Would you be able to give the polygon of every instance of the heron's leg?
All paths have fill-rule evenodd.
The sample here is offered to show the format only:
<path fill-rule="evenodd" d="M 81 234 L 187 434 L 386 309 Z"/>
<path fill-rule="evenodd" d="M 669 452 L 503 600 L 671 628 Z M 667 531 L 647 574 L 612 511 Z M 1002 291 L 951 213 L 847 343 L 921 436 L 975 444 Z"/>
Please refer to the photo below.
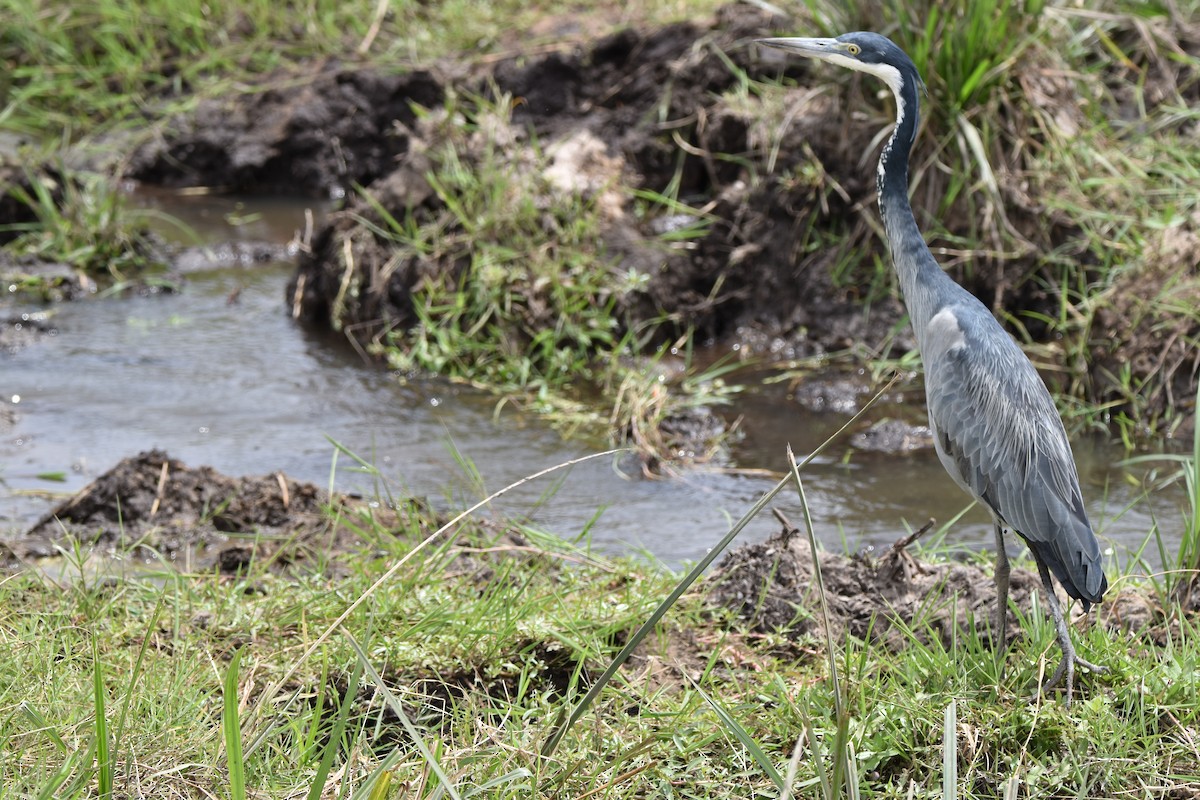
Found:
<path fill-rule="evenodd" d="M 994 527 L 995 534 L 996 552 L 995 582 L 997 599 L 997 617 L 994 629 L 996 638 L 993 643 L 994 649 L 998 654 L 1004 652 L 1007 646 L 1006 630 L 1007 626 L 1007 608 L 1010 572 L 1009 560 L 1006 552 L 1003 534 L 1003 529 L 997 521 Z"/>
<path fill-rule="evenodd" d="M 1065 677 L 1066 698 L 1065 705 L 1069 708 L 1072 698 L 1074 670 L 1076 663 L 1094 672 L 1105 672 L 1106 668 L 1091 663 L 1079 658 L 1076 654 L 1062 610 L 1053 586 L 1048 568 L 1038 559 L 1037 566 L 1044 588 L 1046 601 L 1054 620 L 1058 641 L 1063 654 L 1062 660 L 1052 675 L 1042 686 L 1040 690 L 1043 694 Z"/>

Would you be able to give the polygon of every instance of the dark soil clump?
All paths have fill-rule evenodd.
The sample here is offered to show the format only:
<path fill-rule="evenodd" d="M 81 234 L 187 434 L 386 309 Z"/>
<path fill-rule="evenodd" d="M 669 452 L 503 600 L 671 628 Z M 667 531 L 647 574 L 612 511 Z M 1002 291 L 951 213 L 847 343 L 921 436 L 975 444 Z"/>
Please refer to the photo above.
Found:
<path fill-rule="evenodd" d="M 890 548 L 880 557 L 819 552 L 835 641 L 847 633 L 863 640 L 881 641 L 894 650 L 907 646 L 909 629 L 923 642 L 934 636 L 948 646 L 956 635 L 974 626 L 986 638 L 995 618 L 995 588 L 991 573 L 969 563 L 925 563 L 902 549 Z M 822 635 L 819 596 L 812 569 L 812 557 L 807 537 L 784 532 L 763 542 L 747 545 L 728 554 L 707 582 L 710 602 L 732 610 L 756 632 L 782 632 L 792 638 Z M 1026 612 L 1031 608 L 1031 592 L 1042 590 L 1039 578 L 1028 569 L 1012 569 L 1009 599 Z M 1010 640 L 1020 635 L 1020 624 L 1010 608 L 1007 631 Z"/>
<path fill-rule="evenodd" d="M 406 536 L 416 530 L 423 536 L 449 521 L 417 499 L 404 499 L 394 507 L 378 507 L 348 494 L 332 497 L 312 484 L 293 480 L 281 472 L 235 479 L 207 466 L 192 468 L 156 449 L 123 460 L 71 498 L 63 502 L 17 538 L 0 542 L 0 568 L 13 568 L 72 549 L 73 544 L 156 563 L 166 561 L 191 571 L 248 572 L 252 563 L 285 573 L 291 566 L 321 564 L 328 573 L 339 574 L 337 553 L 385 552 L 380 542 L 365 540 L 358 531 L 368 528 Z M 542 558 L 541 551 L 511 529 L 478 522 L 445 536 L 455 541 L 441 565 L 448 575 L 484 586 L 494 579 L 498 561 Z"/>
<path fill-rule="evenodd" d="M 292 481 L 281 473 L 254 478 L 232 479 L 209 467 L 190 468 L 160 451 L 148 451 L 124 460 L 73 497 L 59 505 L 9 546 L 25 559 L 53 554 L 55 545 L 73 540 L 119 552 L 130 552 L 136 556 L 189 564 L 189 568 L 238 571 L 253 559 L 275 558 L 284 564 L 298 558 L 308 548 L 330 549 L 346 535 L 329 527 L 325 510 L 330 501 L 314 485 Z"/>
<path fill-rule="evenodd" d="M 475 148 L 506 146 L 515 162 L 536 142 L 547 151 L 562 143 L 595 142 L 614 179 L 627 187 L 677 194 L 681 201 L 710 209 L 705 219 L 679 214 L 638 219 L 627 196 L 617 200 L 609 210 L 602 244 L 618 268 L 644 274 L 642 287 L 618 298 L 617 317 L 626 329 L 659 320 L 656 338 L 661 343 L 691 331 L 703 342 L 736 338 L 740 329 L 754 328 L 791 338 L 799 355 L 845 347 L 857 341 L 881 339 L 901 316 L 898 302 L 880 301 L 869 318 L 862 314 L 857 288 L 835 288 L 830 272 L 835 253 L 801 254 L 801 243 L 812 225 L 852 215 L 851 200 L 821 197 L 818 185 L 795 186 L 782 192 L 775 181 L 747 183 L 746 163 L 764 170 L 765 149 L 753 141 L 754 116 L 732 109 L 722 95 L 736 85 L 738 69 L 758 78 L 779 68 L 761 63 L 751 39 L 770 34 L 779 20 L 748 6 L 729 6 L 709 26 L 681 23 L 650 31 L 626 30 L 598 39 L 588 47 L 534 58 L 501 61 L 487 78 L 468 90 L 511 98 L 512 117 L 473 142 Z M 398 251 L 394 241 L 371 233 L 388 225 L 377 209 L 381 208 L 393 219 L 446 219 L 446 205 L 428 184 L 431 145 L 445 138 L 428 121 L 413 126 L 401 120 L 407 147 L 399 149 L 390 169 L 363 178 L 372 200 L 352 199 L 344 213 L 333 214 L 302 260 L 287 300 L 306 320 L 347 330 L 366 343 L 377 343 L 384 331 L 404 331 L 419 323 L 415 309 L 423 286 L 433 279 L 459 286 L 469 265 L 464 253 L 446 252 L 441 258 Z M 814 123 L 792 125 L 775 170 L 784 173 L 811 158 L 846 161 L 844 130 Z M 693 248 L 668 247 L 660 237 L 664 232 L 696 225 L 707 228 Z M 456 155 L 468 169 L 483 156 L 469 149 Z M 870 175 L 847 186 L 870 192 Z M 452 221 L 446 237 L 462 234 Z M 592 192 L 599 179 L 578 191 Z"/>
<path fill-rule="evenodd" d="M 408 141 L 396 126 L 413 124 L 417 106 L 429 108 L 442 104 L 443 87 L 430 73 L 384 74 L 378 70 L 346 67 L 334 62 L 320 62 L 305 76 L 279 76 L 278 85 L 263 92 L 204 101 L 192 115 L 170 121 L 162 136 L 134 152 L 127 175 L 138 180 L 169 187 L 204 186 L 236 193 L 282 193 L 340 197 L 355 183 L 368 183 L 391 170 L 396 157 L 406 152 Z"/>

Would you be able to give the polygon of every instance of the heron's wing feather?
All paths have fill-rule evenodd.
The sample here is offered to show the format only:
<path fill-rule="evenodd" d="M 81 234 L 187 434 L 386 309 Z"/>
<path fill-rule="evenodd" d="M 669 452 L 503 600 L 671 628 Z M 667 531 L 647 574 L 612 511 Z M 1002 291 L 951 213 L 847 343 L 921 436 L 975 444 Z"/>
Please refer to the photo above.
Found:
<path fill-rule="evenodd" d="M 1040 377 L 1012 339 L 977 315 L 987 309 L 964 308 L 953 316 L 958 328 L 932 332 L 924 342 L 930 420 L 937 439 L 939 454 L 951 476 L 1026 540 L 1035 554 L 1048 565 L 1070 595 L 1096 603 L 1106 587 L 1098 544 L 1085 512 L 1071 449 L 1059 415 Z"/>

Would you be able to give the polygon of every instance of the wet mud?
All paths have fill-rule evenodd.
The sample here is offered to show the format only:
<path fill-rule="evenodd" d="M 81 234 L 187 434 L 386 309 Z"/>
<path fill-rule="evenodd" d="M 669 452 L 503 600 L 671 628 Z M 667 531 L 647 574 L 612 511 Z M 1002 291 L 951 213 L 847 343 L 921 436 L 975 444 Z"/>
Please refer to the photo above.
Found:
<path fill-rule="evenodd" d="M 843 554 L 819 551 L 820 571 L 824 582 L 834 640 L 849 634 L 865 641 L 878 641 L 895 650 L 907 646 L 911 635 L 926 643 L 933 636 L 946 644 L 973 625 L 986 640 L 994 620 L 996 594 L 991 574 L 974 565 L 952 562 L 932 564 L 921 560 L 902 548 L 893 547 L 880 554 Z M 731 551 L 707 581 L 709 602 L 732 610 L 749 628 L 764 633 L 782 632 L 793 638 L 824 635 L 811 551 L 806 535 L 787 528 L 772 538 Z M 1036 573 L 1015 567 L 1010 577 L 1010 598 L 1020 610 L 1029 611 L 1032 592 L 1042 588 Z M 1010 609 L 1008 631 L 1010 640 L 1020 634 L 1020 624 Z"/>
<path fill-rule="evenodd" d="M 880 552 L 863 552 L 849 555 L 824 551 L 817 553 L 835 642 L 847 634 L 868 642 L 879 642 L 895 652 L 911 645 L 914 638 L 924 644 L 936 639 L 948 647 L 971 630 L 988 643 L 994 629 L 996 596 L 992 571 L 973 564 L 950 561 L 931 563 L 907 551 L 904 539 L 897 544 Z M 825 636 L 811 549 L 804 533 L 785 527 L 768 540 L 742 546 L 726 555 L 706 581 L 707 601 L 715 607 L 731 610 L 740 622 L 756 633 L 783 635 L 798 643 Z M 1082 623 L 1079 603 L 1070 605 L 1076 624 L 1102 624 L 1161 645 L 1179 634 L 1180 619 L 1152 594 L 1134 587 L 1111 590 L 1103 602 L 1092 610 L 1090 623 Z M 1007 630 L 1008 644 L 1026 635 L 1013 605 L 1026 617 L 1032 610 L 1032 597 L 1044 591 L 1039 578 L 1033 570 L 1013 566 L 1011 573 Z M 1180 605 L 1192 614 L 1200 609 L 1200 590 L 1193 590 Z"/>
<path fill-rule="evenodd" d="M 292 480 L 282 473 L 234 478 L 207 467 L 191 468 L 161 451 L 149 451 L 124 460 L 20 534 L 0 541 L 0 570 L 22 569 L 67 553 L 81 552 L 198 572 L 245 573 L 253 564 L 286 575 L 297 569 L 307 575 L 317 565 L 331 577 L 339 577 L 338 555 L 382 551 L 359 534 L 365 527 L 423 537 L 447 521 L 416 500 L 403 501 L 395 508 L 382 508 L 346 495 L 331 497 L 312 484 Z M 819 558 L 835 639 L 847 634 L 897 650 L 932 637 L 947 645 L 973 625 L 986 641 L 994 619 L 995 593 L 991 572 L 971 563 L 924 561 L 905 549 L 911 538 L 879 553 L 843 554 L 821 551 Z M 798 647 L 823 632 L 811 551 L 806 536 L 787 526 L 771 538 L 730 551 L 703 583 L 707 601 L 715 608 L 729 609 L 744 627 L 731 641 L 722 634 L 722 661 L 753 661 L 756 647 L 746 636 L 782 633 Z M 497 579 L 497 565 L 506 560 L 542 559 L 546 570 L 562 567 L 511 529 L 476 522 L 468 529 L 449 534 L 457 540 L 440 565 L 447 577 L 484 587 Z M 1102 623 L 1161 644 L 1180 634 L 1180 619 L 1150 592 L 1134 587 L 1112 591 L 1092 615 Z M 670 632 L 666 658 L 654 648 L 641 648 L 631 664 L 659 684 L 673 683 L 681 671 L 706 667 L 717 632 L 691 629 Z M 470 672 L 428 678 L 425 695 L 433 706 L 481 686 L 481 677 Z M 560 691 L 578 666 L 553 644 L 540 643 L 549 688 Z M 1014 567 L 1011 574 L 1010 601 L 1024 614 L 1030 613 L 1033 594 L 1043 589 L 1035 572 Z M 1193 584 L 1180 586 L 1180 607 L 1193 614 L 1200 612 L 1200 590 Z M 1009 608 L 1008 640 L 1024 635 L 1017 614 Z M 505 674 L 488 678 L 487 691 L 508 691 Z"/>
<path fill-rule="evenodd" d="M 206 187 L 213 191 L 241 194 L 294 193 L 338 198 L 344 195 L 354 183 L 369 183 L 392 168 L 392 162 L 409 148 L 402 130 L 415 122 L 414 104 L 430 109 L 442 103 L 443 87 L 427 71 L 388 75 L 379 70 L 347 67 L 333 61 L 320 61 L 301 74 L 280 74 L 266 80 L 264 91 L 204 100 L 192 114 L 167 121 L 159 136 L 136 150 L 130 158 L 127 177 L 163 187 Z"/>
<path fill-rule="evenodd" d="M 307 571 L 318 565 L 336 578 L 338 554 L 379 551 L 379 543 L 365 540 L 359 532 L 366 529 L 425 536 L 449 521 L 416 499 L 400 499 L 392 508 L 344 494 L 332 496 L 313 484 L 292 479 L 280 472 L 259 476 L 232 477 L 207 466 L 191 467 L 156 449 L 123 460 L 72 497 L 58 504 L 28 529 L 9 539 L 0 539 L 0 568 L 15 569 L 80 548 L 123 560 L 136 559 L 152 564 L 169 564 L 191 571 L 241 572 L 254 563 L 283 573 L 295 566 Z M 496 561 L 539 557 L 514 530 L 487 522 L 477 522 L 455 535 L 457 545 L 443 565 L 447 573 L 483 586 L 494 578 Z M 0 415 L 0 432 L 7 423 Z"/>
<path fill-rule="evenodd" d="M 192 569 L 236 572 L 255 560 L 271 559 L 282 567 L 316 553 L 320 555 L 345 548 L 358 540 L 329 522 L 332 503 L 324 493 L 311 484 L 296 482 L 279 473 L 257 477 L 233 478 L 208 467 L 191 468 L 160 451 L 148 451 L 122 461 L 71 498 L 54 508 L 21 535 L 6 543 L 12 562 L 27 562 L 58 555 L 60 547 L 70 550 L 75 543 L 117 556 L 169 562 Z"/>

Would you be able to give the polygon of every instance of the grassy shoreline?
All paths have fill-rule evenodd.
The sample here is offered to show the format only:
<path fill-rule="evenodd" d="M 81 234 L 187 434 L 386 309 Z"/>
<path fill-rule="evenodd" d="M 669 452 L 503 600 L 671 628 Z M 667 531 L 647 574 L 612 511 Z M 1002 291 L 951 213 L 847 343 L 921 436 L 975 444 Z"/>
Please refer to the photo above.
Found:
<path fill-rule="evenodd" d="M 3 796 L 96 797 L 108 786 L 156 797 L 225 796 L 242 780 L 250 796 L 465 797 L 480 792 L 489 797 L 781 796 L 773 781 L 793 768 L 796 796 L 815 796 L 839 758 L 864 797 L 942 797 L 944 714 L 953 701 L 957 720 L 949 735 L 957 765 L 956 797 L 994 797 L 1011 781 L 1022 796 L 1176 796 L 1200 789 L 1193 679 L 1200 657 L 1197 618 L 1154 583 L 1118 576 L 1102 620 L 1075 631 L 1082 653 L 1112 669 L 1110 676 L 1082 676 L 1070 711 L 1054 698 L 1032 703 L 1026 695 L 1058 658 L 1051 623 L 1037 608 L 1025 617 L 1002 676 L 981 624 L 947 640 L 926 618 L 901 627 L 900 646 L 848 636 L 829 645 L 822 635 L 756 631 L 707 600 L 706 584 L 696 584 L 665 616 L 550 757 L 539 755 L 554 727 L 680 578 L 630 559 L 602 558 L 532 529 L 467 527 L 417 546 L 439 523 L 416 513 L 385 521 L 364 509 L 340 512 L 371 544 L 363 551 L 296 565 L 286 574 L 257 561 L 235 575 L 179 573 L 166 565 L 122 577 L 67 572 L 58 583 L 33 569 L 0 580 L 0 770 Z M 338 633 L 326 637 L 333 622 L 352 608 Z M 1140 609 L 1140 624 L 1121 618 Z M 837 719 L 835 693 L 846 709 Z"/>

